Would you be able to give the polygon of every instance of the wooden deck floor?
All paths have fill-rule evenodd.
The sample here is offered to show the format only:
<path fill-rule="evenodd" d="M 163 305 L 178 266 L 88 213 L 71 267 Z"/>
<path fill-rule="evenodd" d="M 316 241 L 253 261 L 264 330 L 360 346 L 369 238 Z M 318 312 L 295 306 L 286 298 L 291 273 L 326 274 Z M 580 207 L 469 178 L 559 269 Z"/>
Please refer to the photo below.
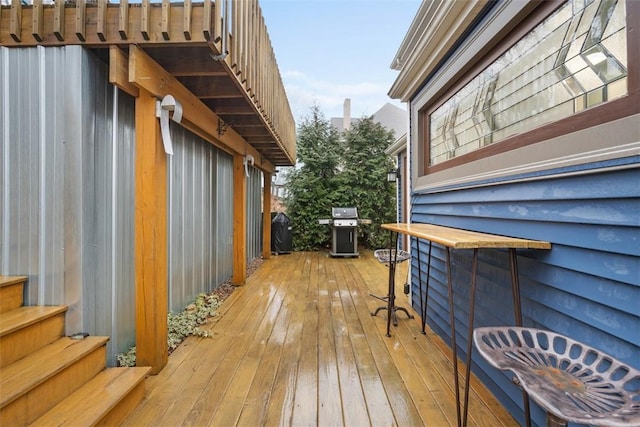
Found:
<path fill-rule="evenodd" d="M 271 257 L 252 276 L 225 301 L 219 315 L 207 326 L 213 334 L 212 338 L 189 338 L 170 356 L 168 365 L 157 375 L 149 378 L 143 402 L 125 425 L 200 426 L 368 426 L 457 426 L 451 361 L 448 347 L 431 331 L 421 335 L 419 317 L 409 321 L 401 312 L 398 327 L 392 327 L 392 338 L 386 337 L 386 311 L 373 318 L 369 313 L 382 304 L 368 293 L 386 294 L 387 267 L 377 262 L 371 252 L 362 252 L 360 258 L 331 258 L 324 252 L 307 252 Z M 517 426 L 516 422 L 477 381 L 472 380 L 469 416 L 469 426 Z M 400 285 L 397 292 L 399 305 L 408 306 Z M 404 283 L 403 272 L 399 270 L 397 284 Z"/>

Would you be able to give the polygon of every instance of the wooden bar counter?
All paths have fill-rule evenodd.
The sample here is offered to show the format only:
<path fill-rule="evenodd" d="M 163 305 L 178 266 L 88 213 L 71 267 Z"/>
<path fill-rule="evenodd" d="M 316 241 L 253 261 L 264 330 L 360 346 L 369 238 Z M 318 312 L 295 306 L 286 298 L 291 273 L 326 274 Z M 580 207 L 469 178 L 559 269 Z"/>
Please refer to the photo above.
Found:
<path fill-rule="evenodd" d="M 475 295 L 477 276 L 478 254 L 479 249 L 508 249 L 509 253 L 515 326 L 522 326 L 522 316 L 516 252 L 517 249 L 551 249 L 551 244 L 547 242 L 484 233 L 430 224 L 418 223 L 392 223 L 382 224 L 382 228 L 390 231 L 390 243 L 394 241 L 392 237 L 402 234 L 425 240 L 429 243 L 425 302 L 421 302 L 422 332 L 425 333 L 425 327 L 428 298 L 432 242 L 444 246 L 446 254 L 446 271 L 453 359 L 457 417 L 458 426 L 466 426 L 468 409 L 469 383 L 471 360 L 475 302 Z M 451 269 L 451 249 L 469 249 L 473 250 L 469 315 L 469 328 L 467 344 L 467 352 L 463 413 L 462 415 L 459 392 L 457 350 L 455 324 L 453 287 Z M 530 427 L 530 412 L 528 396 L 523 392 L 526 425 Z M 418 280 L 422 295 L 422 285 L 419 250 L 418 253 Z M 390 281 L 390 293 L 392 292 Z"/>

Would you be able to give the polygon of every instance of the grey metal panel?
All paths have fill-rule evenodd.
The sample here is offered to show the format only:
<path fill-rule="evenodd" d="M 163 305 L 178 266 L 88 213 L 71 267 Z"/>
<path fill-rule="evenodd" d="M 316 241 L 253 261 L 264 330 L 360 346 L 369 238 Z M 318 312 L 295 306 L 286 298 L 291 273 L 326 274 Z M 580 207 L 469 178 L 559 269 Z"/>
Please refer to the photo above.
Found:
<path fill-rule="evenodd" d="M 81 331 L 110 337 L 107 351 L 109 365 L 115 364 L 115 355 L 135 344 L 134 196 L 135 182 L 135 100 L 108 83 L 107 65 L 81 46 L 0 49 L 0 96 L 2 108 L 0 134 L 0 186 L 2 190 L 0 214 L 0 274 L 29 275 L 25 304 L 65 304 L 69 306 L 66 325 L 66 333 Z M 170 190 L 169 273 L 170 310 L 180 311 L 201 292 L 207 292 L 229 279 L 233 272 L 233 158 L 177 126 L 171 126 L 177 153 L 170 160 L 168 177 Z"/>
<path fill-rule="evenodd" d="M 110 336 L 107 352 L 109 365 L 113 365 L 116 353 L 124 351 L 135 342 L 135 312 L 133 216 L 134 208 L 134 100 L 108 84 L 107 65 L 81 46 L 0 49 L 2 117 L 0 132 L 1 141 L 2 189 L 0 263 L 0 274 L 23 274 L 29 276 L 25 304 L 65 304 L 70 307 L 66 317 L 66 333 L 84 331 L 94 335 Z"/>
<path fill-rule="evenodd" d="M 32 277 L 26 295 L 26 304 L 47 304 L 62 303 L 61 291 L 63 287 L 63 262 L 62 221 L 63 203 L 55 194 L 60 192 L 63 184 L 64 156 L 64 140 L 61 135 L 64 130 L 64 110 L 52 109 L 50 99 L 62 95 L 61 84 L 64 80 L 64 69 L 58 59 L 63 53 L 58 50 L 50 52 L 43 48 L 23 50 L 1 48 L 3 73 L 1 98 L 3 103 L 2 141 L 3 199 L 2 242 L 0 252 L 2 274 L 24 274 Z"/>
<path fill-rule="evenodd" d="M 232 214 L 233 204 L 224 198 L 232 194 L 232 158 L 222 153 L 215 147 L 179 126 L 172 125 L 171 132 L 175 155 L 169 157 L 168 169 L 169 205 L 169 309 L 174 312 L 179 312 L 202 292 L 209 292 L 228 279 L 233 271 L 231 246 L 232 242 Z"/>
<path fill-rule="evenodd" d="M 217 283 L 222 283 L 228 280 L 233 274 L 233 183 L 233 157 L 223 151 L 218 151 L 217 156 L 216 193 L 216 204 L 218 207 L 218 217 L 215 225 L 216 247 L 216 277 Z"/>
<path fill-rule="evenodd" d="M 248 262 L 261 256 L 262 246 L 262 172 L 258 169 L 254 167 L 248 167 L 249 175 L 247 179 L 247 214 L 246 225 L 247 229 L 246 238 L 246 258 Z"/>

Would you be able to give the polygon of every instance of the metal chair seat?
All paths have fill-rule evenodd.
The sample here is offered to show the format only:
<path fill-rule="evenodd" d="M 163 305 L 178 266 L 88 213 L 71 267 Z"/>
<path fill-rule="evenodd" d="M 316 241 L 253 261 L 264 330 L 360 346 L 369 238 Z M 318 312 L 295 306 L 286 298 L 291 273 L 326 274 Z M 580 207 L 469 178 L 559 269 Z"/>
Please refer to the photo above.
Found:
<path fill-rule="evenodd" d="M 386 305 L 378 307 L 375 311 L 371 312 L 371 316 L 377 316 L 378 312 L 383 310 L 387 310 L 388 319 L 387 324 L 387 331 L 386 336 L 390 338 L 390 322 L 393 321 L 394 326 L 398 326 L 398 321 L 397 312 L 400 311 L 405 313 L 409 319 L 415 318 L 406 308 L 395 305 L 395 265 L 407 260 L 411 257 L 410 253 L 404 250 L 388 249 L 379 249 L 374 251 L 374 255 L 379 262 L 388 264 L 390 270 L 388 294 L 383 297 L 370 293 L 371 296 L 387 303 Z"/>
<path fill-rule="evenodd" d="M 601 426 L 640 426 L 640 371 L 622 363 L 598 350 L 556 333 L 532 328 L 508 327 L 483 327 L 474 330 L 473 341 L 480 354 L 493 366 L 502 370 L 511 370 L 524 390 L 547 412 L 548 420 L 554 418 L 555 425 L 566 425 L 566 421 Z"/>
<path fill-rule="evenodd" d="M 378 249 L 374 251 L 374 255 L 380 263 L 388 263 L 393 262 L 400 263 L 409 259 L 411 254 L 403 250 L 397 250 L 397 255 L 395 249 Z"/>

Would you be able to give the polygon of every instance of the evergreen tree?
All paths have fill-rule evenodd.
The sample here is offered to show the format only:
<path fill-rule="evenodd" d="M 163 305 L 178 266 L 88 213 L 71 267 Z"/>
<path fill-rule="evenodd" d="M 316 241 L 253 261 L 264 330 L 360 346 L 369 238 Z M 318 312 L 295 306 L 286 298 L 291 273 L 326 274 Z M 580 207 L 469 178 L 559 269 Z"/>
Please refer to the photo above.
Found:
<path fill-rule="evenodd" d="M 345 194 L 347 206 L 358 206 L 359 217 L 373 220 L 371 225 L 362 227 L 364 237 L 361 241 L 371 248 L 388 247 L 388 233 L 380 230 L 380 224 L 384 223 L 395 222 L 396 214 L 396 201 L 395 186 L 388 183 L 386 177 L 388 171 L 394 167 L 391 158 L 384 152 L 394 141 L 393 131 L 388 130 L 378 122 L 374 122 L 372 117 L 362 119 L 349 130 L 344 132 L 345 150 L 343 154 L 343 159 L 345 166 L 340 178 L 340 187 Z"/>
<path fill-rule="evenodd" d="M 287 174 L 288 188 L 288 196 L 286 201 L 287 211 L 293 223 L 293 243 L 296 250 L 316 250 L 329 244 L 330 238 L 330 228 L 318 223 L 319 218 L 330 218 L 331 208 L 337 204 L 337 188 L 338 184 L 336 179 L 340 166 L 340 154 L 343 150 L 341 146 L 338 133 L 323 116 L 317 105 L 311 108 L 311 115 L 305 118 L 299 127 L 297 138 L 298 167 Z"/>
<path fill-rule="evenodd" d="M 317 105 L 311 108 L 311 115 L 305 118 L 299 127 L 297 136 L 298 166 L 287 175 L 288 186 L 287 209 L 293 224 L 293 243 L 296 250 L 316 250 L 329 247 L 331 238 L 331 227 L 318 224 L 318 219 L 330 217 L 332 207 L 357 207 L 360 218 L 372 219 L 372 224 L 360 227 L 362 232 L 361 243 L 373 249 L 388 246 L 388 234 L 380 230 L 380 223 L 395 222 L 396 205 L 395 187 L 386 181 L 386 174 L 393 166 L 393 161 L 383 152 L 393 141 L 393 133 L 371 118 L 363 118 L 349 130 L 340 135 L 323 116 Z"/>

